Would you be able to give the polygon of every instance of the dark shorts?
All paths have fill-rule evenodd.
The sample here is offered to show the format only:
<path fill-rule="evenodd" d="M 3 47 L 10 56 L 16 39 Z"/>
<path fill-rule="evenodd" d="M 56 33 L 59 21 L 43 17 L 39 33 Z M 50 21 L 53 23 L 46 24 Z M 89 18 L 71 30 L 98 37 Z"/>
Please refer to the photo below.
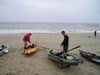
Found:
<path fill-rule="evenodd" d="M 68 45 L 64 45 L 66 46 L 63 46 L 63 51 L 66 52 L 67 52 L 68 48 Z"/>

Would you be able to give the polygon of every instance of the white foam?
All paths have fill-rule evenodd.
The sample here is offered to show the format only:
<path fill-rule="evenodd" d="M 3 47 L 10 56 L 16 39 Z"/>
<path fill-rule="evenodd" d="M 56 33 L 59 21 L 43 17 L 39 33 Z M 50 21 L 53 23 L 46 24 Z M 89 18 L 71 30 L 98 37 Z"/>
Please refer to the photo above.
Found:
<path fill-rule="evenodd" d="M 63 30 L 54 30 L 56 31 L 52 30 L 51 31 L 49 30 L 36 29 L 0 29 L 0 34 L 9 34 L 22 33 L 31 33 L 29 32 L 34 33 L 59 33 Z M 80 30 L 64 30 L 68 33 L 94 33 L 94 31 L 90 31 Z M 98 31 L 96 32 L 100 33 L 100 31 Z"/>
<path fill-rule="evenodd" d="M 0 29 L 0 34 L 7 34 L 20 33 L 31 33 L 29 32 L 34 33 L 55 33 L 55 32 L 47 30 L 43 30 L 35 29 L 36 30 L 32 29 Z"/>

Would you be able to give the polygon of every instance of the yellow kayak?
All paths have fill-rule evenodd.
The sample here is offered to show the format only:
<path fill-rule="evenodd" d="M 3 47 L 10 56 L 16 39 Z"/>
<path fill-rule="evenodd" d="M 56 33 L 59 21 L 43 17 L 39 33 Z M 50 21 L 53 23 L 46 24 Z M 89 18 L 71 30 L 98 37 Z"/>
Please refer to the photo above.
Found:
<path fill-rule="evenodd" d="M 30 48 L 25 50 L 24 54 L 25 54 L 29 55 L 37 51 L 37 48 L 35 46 L 34 48 Z"/>

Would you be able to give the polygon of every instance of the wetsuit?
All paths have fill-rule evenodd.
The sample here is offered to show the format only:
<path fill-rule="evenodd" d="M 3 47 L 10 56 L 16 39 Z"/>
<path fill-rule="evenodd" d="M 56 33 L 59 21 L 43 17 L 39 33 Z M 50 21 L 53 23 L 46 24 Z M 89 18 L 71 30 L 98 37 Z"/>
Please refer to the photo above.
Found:
<path fill-rule="evenodd" d="M 68 35 L 64 35 L 64 39 L 62 43 L 63 47 L 63 51 L 66 52 L 67 52 L 69 43 L 69 36 Z"/>

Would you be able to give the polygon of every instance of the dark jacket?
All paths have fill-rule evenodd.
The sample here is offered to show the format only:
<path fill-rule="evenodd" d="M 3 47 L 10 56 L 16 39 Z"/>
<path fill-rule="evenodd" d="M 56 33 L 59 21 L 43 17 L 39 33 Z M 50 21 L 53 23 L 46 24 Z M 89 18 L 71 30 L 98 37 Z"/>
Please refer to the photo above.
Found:
<path fill-rule="evenodd" d="M 64 39 L 62 43 L 63 46 L 65 46 L 69 44 L 69 37 L 70 36 L 66 35 L 65 34 Z"/>

